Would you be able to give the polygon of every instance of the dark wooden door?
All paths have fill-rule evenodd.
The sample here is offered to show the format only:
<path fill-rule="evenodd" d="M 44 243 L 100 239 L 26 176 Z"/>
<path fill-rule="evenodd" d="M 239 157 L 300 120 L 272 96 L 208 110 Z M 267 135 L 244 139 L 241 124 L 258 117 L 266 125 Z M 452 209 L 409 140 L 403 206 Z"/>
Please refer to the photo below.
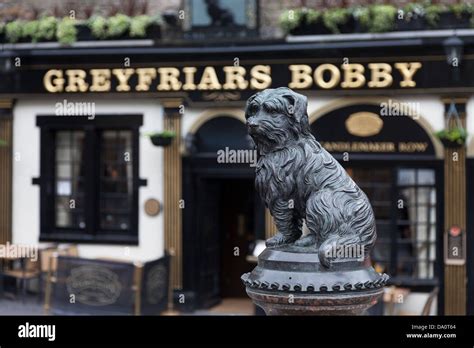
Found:
<path fill-rule="evenodd" d="M 197 239 L 199 245 L 195 246 L 198 248 L 197 252 L 198 256 L 197 260 L 198 264 L 197 270 L 199 274 L 197 275 L 200 301 L 202 307 L 209 307 L 216 304 L 220 301 L 220 283 L 219 279 L 220 273 L 219 223 L 218 217 L 219 203 L 218 199 L 220 192 L 220 186 L 218 181 L 210 179 L 199 179 L 197 187 L 198 197 L 197 202 L 198 206 L 197 223 L 196 229 L 199 235 Z"/>
<path fill-rule="evenodd" d="M 242 274 L 251 271 L 255 265 L 249 263 L 246 258 L 249 252 L 249 244 L 254 241 L 255 235 L 253 230 L 255 225 L 254 220 L 255 218 L 254 213 L 255 209 L 253 179 L 226 179 L 222 181 L 220 221 L 221 253 L 221 294 L 222 298 L 226 298 L 247 297 L 245 290 L 240 278 Z"/>

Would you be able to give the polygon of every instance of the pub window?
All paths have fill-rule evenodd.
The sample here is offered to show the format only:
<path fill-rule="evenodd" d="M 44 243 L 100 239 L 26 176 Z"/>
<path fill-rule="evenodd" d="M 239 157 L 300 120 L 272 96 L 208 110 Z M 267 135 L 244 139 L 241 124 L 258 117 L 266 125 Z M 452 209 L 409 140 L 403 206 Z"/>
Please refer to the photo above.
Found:
<path fill-rule="evenodd" d="M 398 196 L 397 237 L 397 260 L 396 271 L 398 276 L 410 276 L 416 278 L 434 278 L 434 265 L 436 258 L 436 198 L 435 175 L 434 170 L 430 169 L 399 169 L 397 181 Z"/>
<path fill-rule="evenodd" d="M 55 200 L 56 204 L 55 209 L 55 221 L 56 227 L 82 229 L 86 227 L 85 219 L 84 188 L 84 151 L 83 147 L 85 132 L 76 130 L 74 131 L 57 131 L 55 135 L 55 141 L 56 145 L 55 152 L 55 169 L 56 175 L 55 183 L 56 193 Z"/>
<path fill-rule="evenodd" d="M 401 168 L 385 167 L 373 168 L 349 167 L 345 168 L 369 198 L 376 218 L 377 240 L 372 255 L 372 259 L 378 270 L 390 273 L 392 278 L 405 285 L 415 285 L 419 283 L 432 282 L 436 280 L 437 230 L 437 198 L 435 169 L 425 168 Z"/>
<path fill-rule="evenodd" d="M 138 130 L 142 122 L 142 116 L 133 116 L 101 116 L 91 120 L 81 117 L 38 116 L 37 123 L 41 128 L 41 175 L 38 181 L 41 187 L 41 218 L 40 241 L 108 243 L 138 244 L 138 188 L 140 184 L 138 177 Z"/>

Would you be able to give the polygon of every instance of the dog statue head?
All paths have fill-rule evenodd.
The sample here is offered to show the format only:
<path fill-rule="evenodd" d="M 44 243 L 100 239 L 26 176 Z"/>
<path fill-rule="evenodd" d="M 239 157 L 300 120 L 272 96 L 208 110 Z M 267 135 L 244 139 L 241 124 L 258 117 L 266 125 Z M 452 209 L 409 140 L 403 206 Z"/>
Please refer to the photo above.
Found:
<path fill-rule="evenodd" d="M 245 115 L 247 122 L 248 131 L 262 154 L 285 147 L 290 143 L 295 141 L 304 136 L 311 135 L 310 130 L 307 112 L 307 97 L 297 93 L 288 88 L 282 87 L 275 89 L 267 89 L 250 97 L 247 102 Z"/>

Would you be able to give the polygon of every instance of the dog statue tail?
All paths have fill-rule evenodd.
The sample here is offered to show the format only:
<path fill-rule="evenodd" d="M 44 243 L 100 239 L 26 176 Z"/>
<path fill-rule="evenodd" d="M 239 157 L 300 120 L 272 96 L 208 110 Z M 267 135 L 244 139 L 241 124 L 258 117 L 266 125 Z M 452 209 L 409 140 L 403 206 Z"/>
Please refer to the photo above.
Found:
<path fill-rule="evenodd" d="M 372 214 L 362 214 L 349 223 L 342 224 L 335 233 L 331 234 L 320 246 L 318 250 L 318 254 L 321 264 L 327 268 L 329 268 L 332 261 L 336 260 L 339 256 L 338 253 L 341 248 L 351 254 L 343 256 L 345 257 L 360 258 L 365 259 L 369 257 L 370 251 L 374 243 L 376 238 L 375 221 L 369 224 L 365 223 L 363 229 L 361 230 L 357 228 L 363 220 L 373 218 Z M 358 233 L 354 233 L 354 231 L 359 231 Z"/>

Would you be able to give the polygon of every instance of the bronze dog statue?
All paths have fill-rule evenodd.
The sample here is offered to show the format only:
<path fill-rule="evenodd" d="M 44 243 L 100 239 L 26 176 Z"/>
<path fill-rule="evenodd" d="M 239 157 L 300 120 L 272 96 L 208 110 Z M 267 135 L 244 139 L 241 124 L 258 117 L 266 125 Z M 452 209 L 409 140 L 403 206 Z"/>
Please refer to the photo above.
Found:
<path fill-rule="evenodd" d="M 307 113 L 307 98 L 287 88 L 266 89 L 254 95 L 248 101 L 246 107 L 246 117 L 248 130 L 256 145 L 259 153 L 259 158 L 256 171 L 256 187 L 261 197 L 274 219 L 278 232 L 275 236 L 266 241 L 267 247 L 276 247 L 284 245 L 290 245 L 301 248 L 316 248 L 321 263 L 328 268 L 331 262 L 338 258 L 330 253 L 338 247 L 360 247 L 364 252 L 364 258 L 367 258 L 376 238 L 375 218 L 366 194 L 360 189 L 337 161 L 319 144 L 311 133 Z M 302 237 L 303 220 L 305 221 L 310 233 Z"/>

